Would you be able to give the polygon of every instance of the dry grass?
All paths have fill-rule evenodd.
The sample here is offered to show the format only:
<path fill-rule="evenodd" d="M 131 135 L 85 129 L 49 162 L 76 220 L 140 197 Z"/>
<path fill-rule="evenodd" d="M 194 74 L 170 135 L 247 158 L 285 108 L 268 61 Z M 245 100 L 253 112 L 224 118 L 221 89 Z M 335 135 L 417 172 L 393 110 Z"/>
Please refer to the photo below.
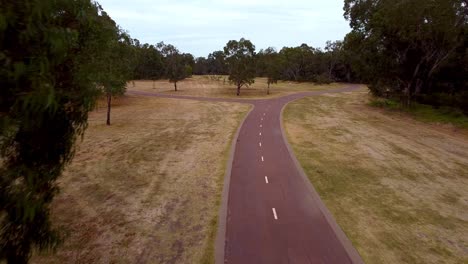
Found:
<path fill-rule="evenodd" d="M 175 93 L 173 84 L 168 82 L 167 80 L 154 81 L 134 81 L 135 87 L 131 81 L 128 86 L 129 90 L 143 91 L 163 93 L 181 95 L 207 97 L 232 98 L 237 98 L 236 93 L 236 87 L 229 84 L 227 76 L 220 76 L 219 81 L 212 78 L 212 76 L 194 76 L 178 83 L 178 91 Z M 278 84 L 271 85 L 270 95 L 266 94 L 267 85 L 266 78 L 257 78 L 254 84 L 247 88 L 241 88 L 241 98 L 253 99 L 262 98 L 270 98 L 282 96 L 298 92 L 328 89 L 335 87 L 339 87 L 339 84 L 323 85 L 316 85 L 312 83 L 278 82 Z"/>
<path fill-rule="evenodd" d="M 368 98 L 366 91 L 362 90 L 357 92 L 306 98 L 290 104 L 285 111 L 285 127 L 295 152 L 311 181 L 340 225 L 358 250 L 366 263 L 468 263 L 468 137 L 465 132 L 446 127 L 437 127 L 419 122 L 398 114 L 391 114 L 367 106 Z"/>
<path fill-rule="evenodd" d="M 90 125 L 73 161 L 61 179 L 61 192 L 53 204 L 53 222 L 61 226 L 67 235 L 65 242 L 55 254 L 34 257 L 31 263 L 195 263 L 211 259 L 214 230 L 213 224 L 216 220 L 222 188 L 224 172 L 231 140 L 241 120 L 249 109 L 249 105 L 136 97 L 130 96 L 119 100 L 113 108 L 112 127 L 105 126 L 105 108 L 90 115 Z"/>

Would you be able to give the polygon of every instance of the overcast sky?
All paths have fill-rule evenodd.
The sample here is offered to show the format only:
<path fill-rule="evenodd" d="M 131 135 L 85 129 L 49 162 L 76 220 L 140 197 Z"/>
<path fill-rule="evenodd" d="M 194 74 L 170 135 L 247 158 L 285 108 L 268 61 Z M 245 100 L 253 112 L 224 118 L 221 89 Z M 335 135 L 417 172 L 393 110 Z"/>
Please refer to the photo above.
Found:
<path fill-rule="evenodd" d="M 123 28 L 128 31 L 133 38 L 137 38 L 143 43 L 155 44 L 161 41 L 175 45 L 183 52 L 188 52 L 196 56 L 206 56 L 213 51 L 222 49 L 228 40 L 244 37 L 252 41 L 258 50 L 271 46 L 280 49 L 285 46 L 297 46 L 305 42 L 314 47 L 323 47 L 327 40 L 338 40 L 343 38 L 350 30 L 348 23 L 343 17 L 343 0 L 210 0 L 106 0 L 98 0 L 106 12 Z"/>

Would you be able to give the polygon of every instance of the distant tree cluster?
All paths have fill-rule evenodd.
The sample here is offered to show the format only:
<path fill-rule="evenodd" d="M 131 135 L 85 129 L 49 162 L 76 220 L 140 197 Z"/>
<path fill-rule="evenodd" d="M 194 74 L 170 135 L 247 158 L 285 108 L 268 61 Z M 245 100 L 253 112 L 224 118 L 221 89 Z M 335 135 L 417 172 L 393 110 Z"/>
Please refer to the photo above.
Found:
<path fill-rule="evenodd" d="M 253 59 L 255 76 L 260 77 L 270 77 L 271 84 L 276 80 L 325 82 L 340 81 L 353 81 L 354 74 L 349 64 L 346 63 L 344 54 L 342 41 L 328 42 L 324 51 L 318 48 L 311 47 L 306 44 L 296 47 L 284 47 L 278 52 L 275 48 L 271 47 L 256 53 L 254 48 Z M 208 58 L 200 57 L 195 59 L 194 74 L 201 75 L 228 75 L 229 71 L 227 54 L 221 51 L 217 51 L 210 54 Z"/>
<path fill-rule="evenodd" d="M 167 79 L 174 84 L 175 91 L 177 91 L 177 82 L 178 82 L 192 75 L 195 63 L 194 58 L 190 53 L 181 53 L 175 46 L 161 42 L 155 45 L 145 44 L 141 45 L 139 41 L 135 39 L 134 42 L 134 48 L 136 51 L 136 60 L 133 71 L 133 75 L 134 79 L 156 80 L 161 79 Z M 155 84 L 153 81 L 153 89 Z"/>

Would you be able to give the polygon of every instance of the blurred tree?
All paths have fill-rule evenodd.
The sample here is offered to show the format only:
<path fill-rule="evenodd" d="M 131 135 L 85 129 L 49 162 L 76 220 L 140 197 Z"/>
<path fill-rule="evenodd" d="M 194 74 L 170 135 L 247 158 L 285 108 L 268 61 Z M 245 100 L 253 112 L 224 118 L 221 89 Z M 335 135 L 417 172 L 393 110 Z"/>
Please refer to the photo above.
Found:
<path fill-rule="evenodd" d="M 60 236 L 57 230 L 52 228 L 49 216 L 49 206 L 58 190 L 56 180 L 61 174 L 65 166 L 73 157 L 75 141 L 78 136 L 82 135 L 87 125 L 88 112 L 93 108 L 96 99 L 100 93 L 99 84 L 111 82 L 114 76 L 106 67 L 101 67 L 103 63 L 110 64 L 116 61 L 101 61 L 102 54 L 108 54 L 112 46 L 107 43 L 114 41 L 110 34 L 101 34 L 116 30 L 109 22 L 101 7 L 90 0 L 80 0 L 30 1 L 20 0 L 18 1 L 2 1 L 0 8 L 0 107 L 0 246 L 0 261 L 5 260 L 9 263 L 27 263 L 33 249 L 43 250 L 54 248 L 60 241 Z"/>

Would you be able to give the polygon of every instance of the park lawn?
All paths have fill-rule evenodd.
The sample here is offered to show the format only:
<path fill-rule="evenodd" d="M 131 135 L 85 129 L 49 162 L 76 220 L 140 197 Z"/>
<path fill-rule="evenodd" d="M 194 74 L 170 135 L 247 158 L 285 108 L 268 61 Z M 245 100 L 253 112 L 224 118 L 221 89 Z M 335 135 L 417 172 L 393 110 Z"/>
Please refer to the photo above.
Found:
<path fill-rule="evenodd" d="M 400 112 L 407 113 L 416 119 L 424 122 L 441 124 L 450 125 L 464 129 L 468 129 L 468 116 L 464 115 L 462 111 L 458 109 L 449 107 L 443 107 L 435 108 L 429 105 L 426 105 L 413 102 L 410 108 L 405 108 L 397 101 L 389 99 L 379 98 L 371 98 L 369 105 L 385 109 L 390 113 L 395 112 Z"/>
<path fill-rule="evenodd" d="M 30 263 L 213 263 L 213 249 L 225 170 L 229 151 L 233 137 L 250 106 L 243 104 L 200 102 L 195 101 L 127 96 L 116 101 L 112 111 L 112 127 L 105 126 L 105 106 L 90 114 L 89 126 L 83 141 L 78 144 L 77 154 L 60 181 L 61 191 L 52 204 L 52 222 L 64 231 L 66 239 L 55 254 L 35 255 Z"/>
<path fill-rule="evenodd" d="M 235 85 L 230 85 L 228 81 L 228 76 L 207 76 L 194 76 L 178 83 L 178 91 L 175 93 L 173 84 L 167 80 L 149 81 L 139 81 L 129 82 L 128 87 L 128 91 L 142 91 L 178 95 L 204 97 L 229 98 L 247 98 L 245 99 L 273 98 L 299 92 L 322 90 L 342 87 L 342 84 L 317 85 L 317 84 L 306 82 L 301 83 L 280 81 L 276 84 L 272 84 L 270 90 L 270 95 L 267 95 L 267 78 L 256 78 L 255 83 L 248 88 L 241 88 L 241 96 L 236 96 L 236 89 Z"/>
<path fill-rule="evenodd" d="M 424 123 L 402 114 L 391 113 L 369 106 L 369 97 L 365 88 L 355 92 L 305 98 L 292 103 L 285 108 L 284 117 L 286 133 L 297 157 L 309 178 L 323 200 L 366 263 L 468 263 L 468 137 L 466 130 Z"/>

